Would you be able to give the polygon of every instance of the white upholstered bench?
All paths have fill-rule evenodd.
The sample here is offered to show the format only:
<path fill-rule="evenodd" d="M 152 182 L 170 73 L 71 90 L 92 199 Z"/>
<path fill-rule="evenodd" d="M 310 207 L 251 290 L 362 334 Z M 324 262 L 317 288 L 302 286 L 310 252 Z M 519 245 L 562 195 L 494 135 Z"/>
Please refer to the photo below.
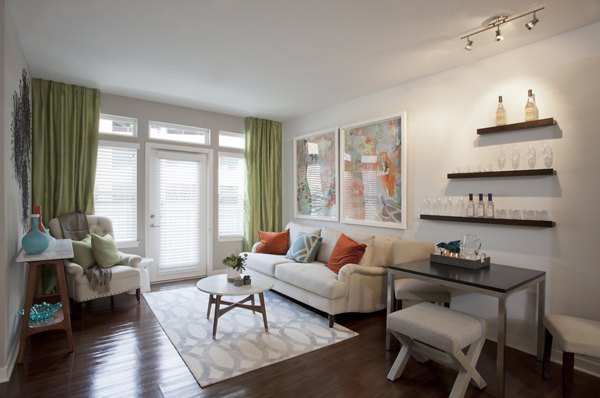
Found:
<path fill-rule="evenodd" d="M 459 372 L 450 394 L 451 398 L 463 397 L 471 379 L 480 390 L 487 384 L 475 368 L 485 340 L 485 323 L 482 319 L 460 312 L 430 303 L 420 303 L 408 308 L 389 314 L 387 320 L 387 328 L 402 344 L 401 350 L 387 376 L 388 380 L 395 380 L 400 377 L 411 354 L 419 363 L 430 359 L 455 369 Z M 465 347 L 469 347 L 466 356 L 462 351 Z"/>

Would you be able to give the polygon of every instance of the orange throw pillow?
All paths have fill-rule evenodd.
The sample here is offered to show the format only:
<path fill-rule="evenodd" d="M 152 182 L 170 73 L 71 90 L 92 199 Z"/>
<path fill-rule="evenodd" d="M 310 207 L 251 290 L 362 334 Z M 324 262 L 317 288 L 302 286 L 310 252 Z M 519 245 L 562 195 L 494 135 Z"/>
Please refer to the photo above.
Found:
<path fill-rule="evenodd" d="M 281 254 L 285 255 L 288 251 L 289 237 L 289 229 L 282 232 L 269 232 L 259 231 L 259 236 L 261 244 L 257 247 L 256 252 L 258 253 L 277 254 Z"/>
<path fill-rule="evenodd" d="M 327 264 L 327 267 L 336 273 L 338 273 L 341 267 L 346 264 L 351 263 L 358 264 L 362 258 L 367 247 L 367 244 L 359 244 L 347 236 L 342 233 L 336 244 Z"/>

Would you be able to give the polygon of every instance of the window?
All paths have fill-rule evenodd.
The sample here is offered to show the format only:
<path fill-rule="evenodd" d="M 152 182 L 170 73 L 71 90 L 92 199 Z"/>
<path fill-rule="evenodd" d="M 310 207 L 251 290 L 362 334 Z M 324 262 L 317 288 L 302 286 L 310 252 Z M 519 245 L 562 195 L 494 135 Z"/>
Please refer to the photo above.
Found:
<path fill-rule="evenodd" d="M 244 203 L 245 181 L 245 160 L 242 154 L 226 153 L 219 153 L 219 169 L 218 176 L 219 182 L 218 190 L 219 194 L 218 217 L 218 231 L 219 239 L 237 239 L 243 237 L 244 229 Z"/>
<path fill-rule="evenodd" d="M 219 133 L 219 147 L 225 147 L 239 149 L 245 149 L 245 138 L 244 134 L 221 131 Z"/>
<path fill-rule="evenodd" d="M 138 144 L 101 141 L 98 150 L 94 196 L 96 214 L 108 217 L 112 220 L 115 240 L 119 242 L 137 242 L 137 158 Z"/>
<path fill-rule="evenodd" d="M 156 139 L 175 141 L 207 145 L 210 144 L 210 129 L 173 124 L 151 121 L 149 123 L 149 137 Z"/>
<path fill-rule="evenodd" d="M 124 136 L 137 137 L 137 119 L 133 118 L 104 114 L 100 114 L 100 121 L 99 132 L 103 134 L 110 134 Z"/>

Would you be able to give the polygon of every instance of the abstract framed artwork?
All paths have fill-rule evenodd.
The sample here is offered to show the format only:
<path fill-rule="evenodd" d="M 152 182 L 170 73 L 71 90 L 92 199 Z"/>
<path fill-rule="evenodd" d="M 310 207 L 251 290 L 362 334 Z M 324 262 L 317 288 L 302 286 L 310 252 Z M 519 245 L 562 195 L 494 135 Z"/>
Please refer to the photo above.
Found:
<path fill-rule="evenodd" d="M 340 128 L 341 146 L 340 172 L 341 176 L 341 222 L 347 223 L 399 229 L 406 229 L 406 212 L 407 182 L 406 112 L 399 115 Z"/>
<path fill-rule="evenodd" d="M 337 127 L 294 138 L 293 150 L 295 198 L 294 209 L 294 217 L 318 220 L 339 221 L 338 193 L 339 189 L 338 164 L 339 151 L 338 130 Z"/>

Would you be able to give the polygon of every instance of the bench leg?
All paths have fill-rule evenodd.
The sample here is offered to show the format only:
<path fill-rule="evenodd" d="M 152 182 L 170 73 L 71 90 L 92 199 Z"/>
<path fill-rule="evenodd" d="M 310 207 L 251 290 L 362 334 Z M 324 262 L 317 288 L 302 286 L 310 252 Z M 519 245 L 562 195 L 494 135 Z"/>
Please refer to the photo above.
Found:
<path fill-rule="evenodd" d="M 571 398 L 572 396 L 573 375 L 574 371 L 574 353 L 570 352 L 563 352 L 562 377 L 562 382 L 563 398 Z"/>
<path fill-rule="evenodd" d="M 552 334 L 546 329 L 545 331 L 545 335 L 544 350 L 542 364 L 542 375 L 544 380 L 549 380 L 549 368 L 553 338 Z"/>
<path fill-rule="evenodd" d="M 399 378 L 404 370 L 410 356 L 409 350 L 407 346 L 403 345 L 387 376 L 387 379 L 393 381 Z"/>
<path fill-rule="evenodd" d="M 328 317 L 329 323 L 329 327 L 332 328 L 333 328 L 335 321 L 335 315 L 329 314 Z"/>

